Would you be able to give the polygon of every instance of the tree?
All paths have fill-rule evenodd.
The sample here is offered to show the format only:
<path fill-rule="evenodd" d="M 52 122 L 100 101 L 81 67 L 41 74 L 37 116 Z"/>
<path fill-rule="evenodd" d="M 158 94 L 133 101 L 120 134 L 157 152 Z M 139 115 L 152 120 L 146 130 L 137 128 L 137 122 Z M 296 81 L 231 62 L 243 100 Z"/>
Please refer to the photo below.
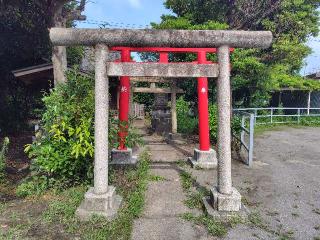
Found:
<path fill-rule="evenodd" d="M 27 99 L 26 88 L 14 79 L 11 73 L 12 70 L 42 63 L 44 59 L 50 59 L 51 55 L 51 45 L 47 29 L 58 23 L 63 18 L 68 17 L 69 20 L 68 25 L 72 24 L 71 19 L 79 15 L 83 8 L 85 1 L 83 0 L 79 3 L 75 1 L 68 1 L 56 0 L 0 0 L 0 88 L 0 110 L 1 114 L 0 121 L 0 128 L 2 131 L 7 130 L 13 130 L 19 127 L 28 114 L 28 103 L 31 99 Z M 56 14 L 61 10 L 62 15 Z"/>
<path fill-rule="evenodd" d="M 319 30 L 318 28 L 319 14 L 317 10 L 320 5 L 319 0 L 266 0 L 266 1 L 254 0 L 167 0 L 164 5 L 173 11 L 176 16 L 168 15 L 163 15 L 161 24 L 152 24 L 156 28 L 195 29 L 221 29 L 221 25 L 228 29 L 247 30 L 271 30 L 274 36 L 274 41 L 273 46 L 266 50 L 236 50 L 232 56 L 232 81 L 234 94 L 233 97 L 234 102 L 246 106 L 251 106 L 255 105 L 260 106 L 267 104 L 269 99 L 269 91 L 285 87 L 299 87 L 305 89 L 320 89 L 320 84 L 306 80 L 299 76 L 299 71 L 303 65 L 303 60 L 312 51 L 306 44 L 307 39 L 311 36 L 316 36 Z"/>

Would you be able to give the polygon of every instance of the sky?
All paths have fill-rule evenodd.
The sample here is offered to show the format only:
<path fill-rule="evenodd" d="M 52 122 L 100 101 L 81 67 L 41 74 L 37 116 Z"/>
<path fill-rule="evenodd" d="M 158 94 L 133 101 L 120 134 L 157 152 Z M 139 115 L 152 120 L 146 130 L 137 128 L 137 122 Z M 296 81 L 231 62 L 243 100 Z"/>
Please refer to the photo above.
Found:
<path fill-rule="evenodd" d="M 172 13 L 163 6 L 163 0 L 91 0 L 86 4 L 86 9 L 84 13 L 87 17 L 87 21 L 83 23 L 78 24 L 78 27 L 93 28 L 97 28 L 107 22 L 111 24 L 110 28 L 114 27 L 115 28 L 119 27 L 124 28 L 144 28 L 152 22 L 155 22 L 159 23 L 161 19 L 161 15 Z M 305 59 L 305 67 L 302 67 L 301 74 L 305 75 L 316 71 L 320 71 L 320 36 L 311 40 L 307 44 L 312 48 L 313 52 L 310 56 Z"/>

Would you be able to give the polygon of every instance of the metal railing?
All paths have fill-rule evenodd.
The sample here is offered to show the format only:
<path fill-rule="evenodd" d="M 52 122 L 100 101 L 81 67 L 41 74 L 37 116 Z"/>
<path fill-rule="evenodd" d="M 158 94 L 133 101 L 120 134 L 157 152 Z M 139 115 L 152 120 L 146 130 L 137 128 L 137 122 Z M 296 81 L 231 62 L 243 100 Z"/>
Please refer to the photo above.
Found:
<path fill-rule="evenodd" d="M 145 115 L 145 105 L 143 104 L 134 103 L 133 106 L 133 115 L 134 117 L 139 119 L 143 119 Z"/>
<path fill-rule="evenodd" d="M 247 157 L 244 163 L 248 165 L 248 166 L 252 166 L 253 160 L 254 137 L 254 126 L 255 124 L 254 119 L 254 114 L 243 111 L 239 112 L 235 112 L 235 113 L 240 115 L 241 117 L 241 127 L 240 136 L 237 136 L 237 135 L 233 133 L 233 137 L 239 142 L 240 146 L 240 153 L 242 150 L 242 146 L 247 152 Z"/>
<path fill-rule="evenodd" d="M 272 107 L 270 108 L 246 108 L 234 109 L 235 114 L 236 113 L 244 112 L 246 113 L 250 113 L 254 114 L 254 124 L 258 125 L 267 124 L 271 124 L 294 123 L 300 123 L 302 118 L 307 117 L 320 117 L 320 113 L 320 108 L 276 108 Z"/>

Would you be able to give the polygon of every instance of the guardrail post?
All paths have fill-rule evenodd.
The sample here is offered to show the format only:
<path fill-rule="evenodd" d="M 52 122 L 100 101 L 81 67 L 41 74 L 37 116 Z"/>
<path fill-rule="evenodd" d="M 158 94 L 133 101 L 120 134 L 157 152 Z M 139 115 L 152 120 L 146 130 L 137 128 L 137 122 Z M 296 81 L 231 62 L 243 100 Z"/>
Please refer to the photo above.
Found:
<path fill-rule="evenodd" d="M 298 117 L 297 120 L 298 124 L 300 124 L 300 117 L 301 111 L 299 107 L 297 110 Z"/>
<path fill-rule="evenodd" d="M 249 139 L 249 146 L 248 161 L 248 165 L 251 166 L 252 166 L 253 160 L 253 154 L 254 138 L 254 129 L 255 125 L 254 120 L 254 115 L 252 114 L 250 114 L 250 125 L 249 130 L 250 134 Z"/>
<path fill-rule="evenodd" d="M 254 111 L 254 124 L 256 124 L 257 119 L 258 111 L 256 108 Z"/>
<path fill-rule="evenodd" d="M 240 141 L 241 139 L 240 149 L 241 151 L 242 146 L 242 144 L 244 141 L 245 130 L 244 132 L 245 125 L 245 117 L 246 116 L 242 115 L 241 128 L 241 132 Z"/>
<path fill-rule="evenodd" d="M 271 115 L 270 113 L 271 119 L 271 125 L 273 122 L 273 116 L 274 110 L 275 109 L 271 108 Z"/>

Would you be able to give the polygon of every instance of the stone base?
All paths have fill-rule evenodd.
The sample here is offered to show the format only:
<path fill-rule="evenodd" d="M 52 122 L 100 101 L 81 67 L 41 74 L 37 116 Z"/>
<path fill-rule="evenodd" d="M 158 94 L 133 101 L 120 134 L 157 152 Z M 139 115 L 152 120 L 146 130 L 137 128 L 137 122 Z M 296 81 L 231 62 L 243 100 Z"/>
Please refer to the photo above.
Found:
<path fill-rule="evenodd" d="M 214 218 L 218 219 L 222 221 L 228 221 L 234 217 L 240 217 L 243 219 L 247 219 L 250 213 L 248 209 L 242 204 L 240 210 L 236 212 L 224 211 L 218 211 L 215 209 L 213 207 L 211 203 L 211 198 L 209 197 L 205 197 L 201 200 L 203 200 L 203 202 L 206 213 Z"/>
<path fill-rule="evenodd" d="M 204 169 L 212 169 L 217 167 L 217 159 L 215 150 L 211 149 L 208 151 L 203 151 L 196 149 L 194 151 L 194 156 L 193 158 L 189 158 L 189 162 L 191 163 L 192 167 L 198 167 Z"/>
<path fill-rule="evenodd" d="M 181 145 L 186 143 L 186 142 L 183 137 L 182 134 L 177 133 L 173 134 L 174 133 L 167 133 L 169 134 L 165 134 L 165 139 L 166 143 L 174 145 Z"/>
<path fill-rule="evenodd" d="M 86 221 L 90 220 L 92 216 L 96 215 L 98 216 L 102 216 L 110 220 L 114 219 L 116 217 L 118 209 L 120 208 L 122 201 L 122 196 L 116 195 L 115 188 L 116 187 L 110 186 L 108 188 L 108 192 L 104 194 L 100 195 L 95 194 L 93 188 L 90 188 L 85 194 L 85 198 L 81 204 L 76 211 L 76 215 L 80 218 L 81 221 Z"/>
<path fill-rule="evenodd" d="M 132 156 L 132 149 L 127 148 L 129 149 L 125 150 L 112 149 L 111 154 L 111 160 L 110 164 L 113 165 L 136 165 L 138 161 L 138 160 L 137 156 Z"/>

